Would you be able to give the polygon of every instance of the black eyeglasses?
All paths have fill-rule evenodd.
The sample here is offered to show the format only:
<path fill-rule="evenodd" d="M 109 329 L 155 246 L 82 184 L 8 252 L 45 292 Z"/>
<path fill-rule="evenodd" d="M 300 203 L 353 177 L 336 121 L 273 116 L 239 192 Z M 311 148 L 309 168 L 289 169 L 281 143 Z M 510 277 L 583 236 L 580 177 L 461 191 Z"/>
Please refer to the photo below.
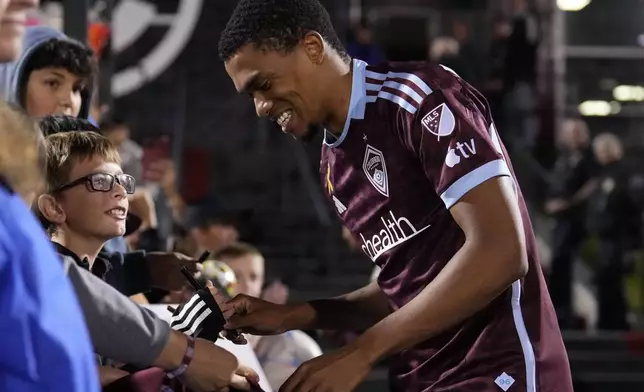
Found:
<path fill-rule="evenodd" d="M 80 178 L 64 185 L 54 190 L 54 192 L 60 192 L 81 184 L 89 184 L 91 190 L 99 192 L 108 192 L 114 189 L 115 182 L 122 186 L 128 194 L 132 194 L 135 192 L 136 182 L 133 176 L 125 174 L 114 175 L 107 173 L 94 173 Z"/>

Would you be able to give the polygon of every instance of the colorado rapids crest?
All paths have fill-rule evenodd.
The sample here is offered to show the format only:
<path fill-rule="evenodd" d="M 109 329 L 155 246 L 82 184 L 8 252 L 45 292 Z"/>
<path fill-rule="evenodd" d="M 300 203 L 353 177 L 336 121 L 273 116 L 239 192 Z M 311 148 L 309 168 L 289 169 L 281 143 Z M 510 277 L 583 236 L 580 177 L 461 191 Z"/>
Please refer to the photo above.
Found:
<path fill-rule="evenodd" d="M 388 178 L 385 160 L 381 151 L 367 144 L 363 164 L 363 170 L 366 176 L 373 186 L 382 194 L 386 197 L 389 197 Z"/>

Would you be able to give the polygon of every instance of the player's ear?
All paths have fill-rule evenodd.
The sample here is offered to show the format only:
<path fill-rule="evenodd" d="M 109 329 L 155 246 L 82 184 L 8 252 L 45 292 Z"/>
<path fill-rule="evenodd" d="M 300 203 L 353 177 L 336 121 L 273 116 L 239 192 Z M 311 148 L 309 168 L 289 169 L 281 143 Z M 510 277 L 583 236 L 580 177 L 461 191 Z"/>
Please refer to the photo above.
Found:
<path fill-rule="evenodd" d="M 321 64 L 324 58 L 325 48 L 325 44 L 323 39 L 321 35 L 317 32 L 311 31 L 305 35 L 301 42 L 303 48 L 311 62 L 317 65 Z"/>
<path fill-rule="evenodd" d="M 38 197 L 38 209 L 45 219 L 55 224 L 61 224 L 65 222 L 66 216 L 65 212 L 53 196 L 45 194 Z"/>

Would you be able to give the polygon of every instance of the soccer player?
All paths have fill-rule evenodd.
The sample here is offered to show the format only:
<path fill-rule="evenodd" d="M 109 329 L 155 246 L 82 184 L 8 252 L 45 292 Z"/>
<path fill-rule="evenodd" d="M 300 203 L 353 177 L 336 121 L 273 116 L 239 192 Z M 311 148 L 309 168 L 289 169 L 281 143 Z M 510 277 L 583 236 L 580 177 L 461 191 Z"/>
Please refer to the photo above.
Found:
<path fill-rule="evenodd" d="M 436 64 L 412 63 L 370 65 L 348 56 L 332 26 L 327 12 L 317 0 L 241 0 L 221 36 L 218 51 L 238 92 L 251 95 L 259 115 L 274 118 L 284 132 L 305 139 L 312 123 L 326 126 L 321 163 L 321 179 L 343 222 L 360 241 L 362 250 L 382 269 L 376 282 L 346 296 L 294 305 L 278 305 L 241 295 L 224 306 L 231 327 L 257 334 L 274 334 L 293 329 L 367 329 L 353 344 L 307 362 L 281 387 L 281 392 L 352 391 L 368 374 L 375 363 L 390 356 L 390 386 L 394 391 L 447 391 L 572 392 L 572 383 L 568 360 L 536 252 L 535 239 L 523 198 L 484 97 L 450 70 Z"/>

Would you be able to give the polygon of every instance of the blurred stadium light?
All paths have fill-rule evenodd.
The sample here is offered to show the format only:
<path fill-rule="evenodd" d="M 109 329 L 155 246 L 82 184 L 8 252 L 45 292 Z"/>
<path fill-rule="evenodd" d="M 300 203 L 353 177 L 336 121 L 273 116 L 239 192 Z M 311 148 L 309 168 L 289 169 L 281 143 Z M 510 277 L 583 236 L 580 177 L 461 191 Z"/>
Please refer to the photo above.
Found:
<path fill-rule="evenodd" d="M 566 11 L 579 11 L 581 10 L 590 4 L 590 0 L 557 0 L 557 5 L 561 10 Z"/>
<path fill-rule="evenodd" d="M 598 100 L 589 100 L 581 103 L 578 107 L 580 113 L 584 116 L 607 116 L 621 112 L 621 105 L 617 102 L 610 102 Z"/>

